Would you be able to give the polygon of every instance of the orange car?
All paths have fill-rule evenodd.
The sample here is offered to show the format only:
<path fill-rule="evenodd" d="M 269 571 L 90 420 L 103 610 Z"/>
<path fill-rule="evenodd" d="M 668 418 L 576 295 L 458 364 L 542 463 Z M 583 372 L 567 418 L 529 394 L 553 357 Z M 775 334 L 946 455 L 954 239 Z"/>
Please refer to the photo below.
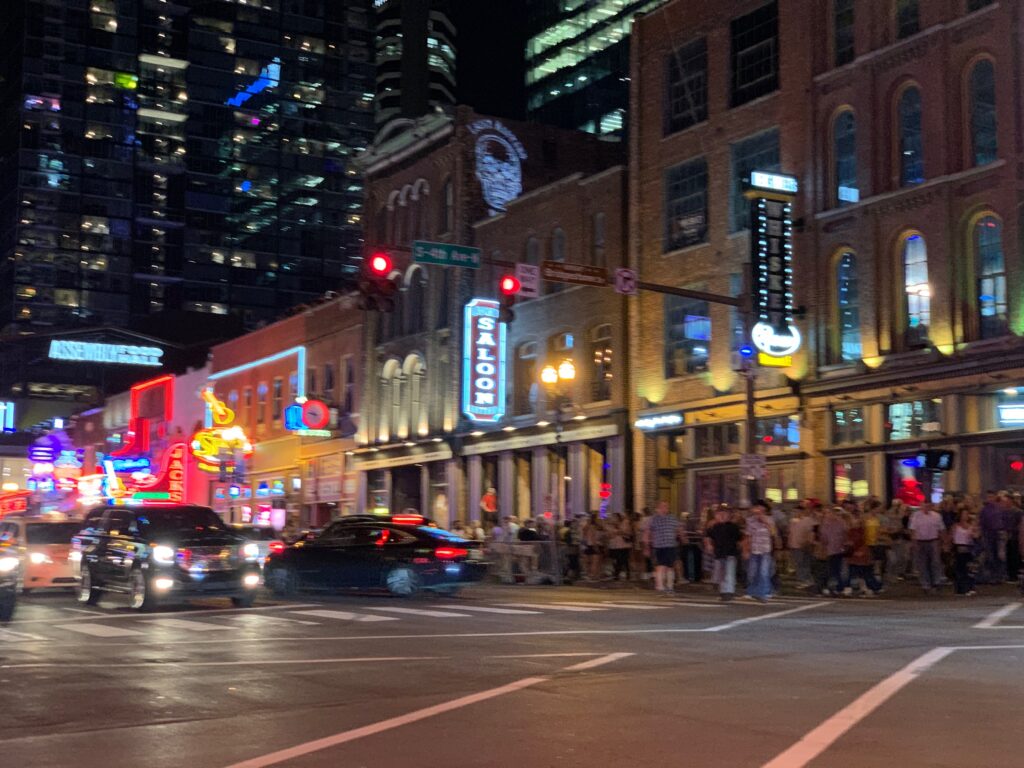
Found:
<path fill-rule="evenodd" d="M 81 525 L 78 521 L 55 520 L 20 516 L 10 517 L 0 521 L 0 539 L 8 542 L 19 558 L 18 585 L 24 593 L 39 588 L 74 588 L 76 581 L 76 564 L 69 562 L 70 542 L 72 536 L 79 531 Z"/>

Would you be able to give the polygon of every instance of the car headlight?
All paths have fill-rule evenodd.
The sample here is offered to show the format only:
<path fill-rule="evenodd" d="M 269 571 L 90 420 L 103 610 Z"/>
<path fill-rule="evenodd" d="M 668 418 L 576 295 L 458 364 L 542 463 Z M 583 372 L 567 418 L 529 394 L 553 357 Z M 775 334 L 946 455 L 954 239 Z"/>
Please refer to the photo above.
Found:
<path fill-rule="evenodd" d="M 152 557 L 155 562 L 163 564 L 172 564 L 175 560 L 175 551 L 172 547 L 164 545 L 158 545 L 152 548 Z"/>
<path fill-rule="evenodd" d="M 29 556 L 31 563 L 37 565 L 53 563 L 52 559 L 44 553 L 40 552 L 32 552 Z"/>
<path fill-rule="evenodd" d="M 68 555 L 68 560 L 71 562 L 81 562 L 82 558 L 82 552 L 79 550 L 71 550 Z"/>
<path fill-rule="evenodd" d="M 248 560 L 256 560 L 259 556 L 259 548 L 257 544 L 249 542 L 242 546 L 242 555 Z"/>
<path fill-rule="evenodd" d="M 18 566 L 18 558 L 11 556 L 0 557 L 0 573 L 14 571 Z"/>

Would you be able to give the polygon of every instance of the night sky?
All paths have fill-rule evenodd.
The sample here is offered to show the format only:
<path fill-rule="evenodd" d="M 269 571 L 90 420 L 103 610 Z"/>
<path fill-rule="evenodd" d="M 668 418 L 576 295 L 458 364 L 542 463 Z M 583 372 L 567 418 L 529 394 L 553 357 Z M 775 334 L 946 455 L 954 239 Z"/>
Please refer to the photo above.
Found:
<path fill-rule="evenodd" d="M 525 0 L 505 0 L 485 2 L 474 0 L 456 0 L 456 24 L 459 32 L 457 65 L 459 86 L 459 102 L 472 106 L 480 113 L 511 118 L 522 118 L 525 112 L 524 59 L 526 30 L 525 19 Z"/>

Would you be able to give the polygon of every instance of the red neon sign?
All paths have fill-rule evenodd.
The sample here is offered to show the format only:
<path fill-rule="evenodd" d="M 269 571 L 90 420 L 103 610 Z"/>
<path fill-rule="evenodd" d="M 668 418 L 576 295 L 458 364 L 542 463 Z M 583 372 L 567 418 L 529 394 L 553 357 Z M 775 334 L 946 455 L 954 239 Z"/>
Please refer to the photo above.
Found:
<path fill-rule="evenodd" d="M 130 391 L 130 414 L 127 440 L 123 446 L 109 455 L 117 457 L 145 455 L 149 452 L 150 424 L 151 416 L 140 416 L 140 400 L 144 393 L 162 386 L 164 399 L 163 418 L 164 424 L 169 423 L 173 416 L 174 375 L 163 375 L 153 379 L 133 385 Z"/>

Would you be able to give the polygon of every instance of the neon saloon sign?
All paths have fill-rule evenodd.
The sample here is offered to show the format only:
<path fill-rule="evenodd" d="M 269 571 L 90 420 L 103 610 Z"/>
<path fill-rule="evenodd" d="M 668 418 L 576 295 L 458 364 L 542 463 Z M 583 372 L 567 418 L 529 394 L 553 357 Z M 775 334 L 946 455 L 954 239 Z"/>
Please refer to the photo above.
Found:
<path fill-rule="evenodd" d="M 496 423 L 505 415 L 506 395 L 505 349 L 506 345 L 506 324 L 499 321 L 499 303 L 495 300 L 478 298 L 469 302 L 464 309 L 464 360 L 463 383 L 463 411 L 470 420 L 480 423 Z"/>

